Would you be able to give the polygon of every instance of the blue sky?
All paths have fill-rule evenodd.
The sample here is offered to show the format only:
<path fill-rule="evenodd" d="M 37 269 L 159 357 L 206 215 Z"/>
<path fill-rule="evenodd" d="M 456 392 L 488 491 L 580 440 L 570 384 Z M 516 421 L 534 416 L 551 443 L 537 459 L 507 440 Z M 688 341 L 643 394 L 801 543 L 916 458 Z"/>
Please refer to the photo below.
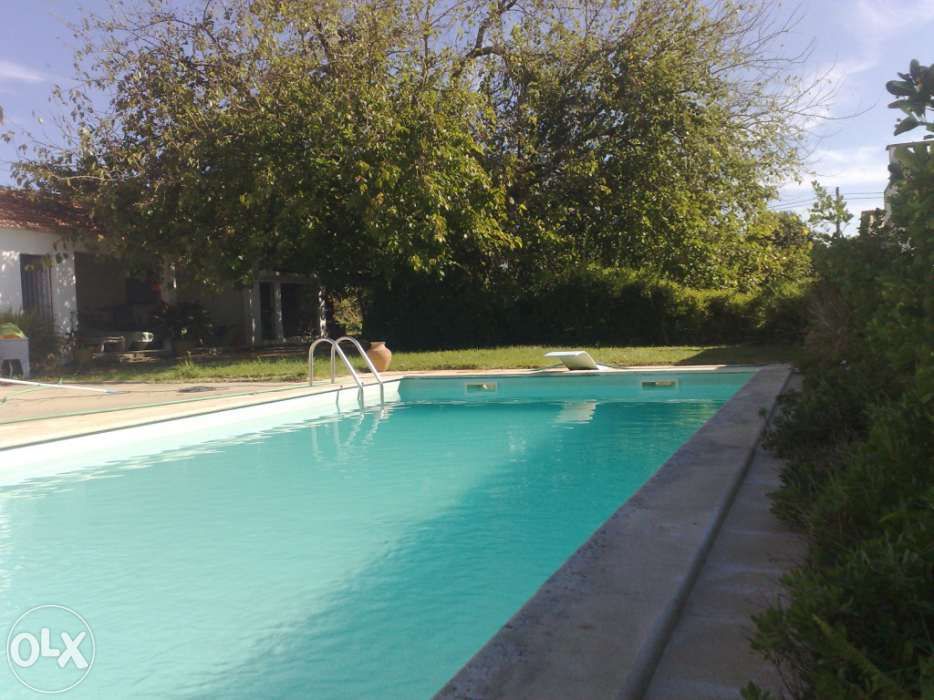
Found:
<path fill-rule="evenodd" d="M 881 193 L 887 181 L 885 145 L 898 140 L 911 140 L 911 134 L 895 139 L 891 133 L 897 114 L 885 107 L 889 100 L 883 84 L 906 69 L 911 58 L 917 58 L 926 65 L 934 61 L 934 0 L 815 0 L 783 5 L 779 11 L 789 14 L 797 10 L 803 17 L 788 40 L 787 49 L 792 52 L 814 40 L 814 50 L 802 71 L 811 76 L 825 76 L 836 92 L 827 114 L 834 119 L 813 121 L 808 169 L 801 183 L 787 182 L 777 208 L 806 209 L 811 194 L 810 181 L 814 176 L 829 188 L 839 186 L 854 212 L 881 205 Z M 53 82 L 68 84 L 74 44 L 65 23 L 80 20 L 83 8 L 103 10 L 107 0 L 4 0 L 0 32 L 0 102 L 6 114 L 6 128 L 31 130 L 35 134 L 55 141 L 55 131 L 47 122 L 53 111 L 48 99 Z M 0 143 L 0 183 L 9 183 L 9 162 L 17 157 L 13 146 Z M 46 119 L 45 126 L 37 124 L 37 117 Z"/>

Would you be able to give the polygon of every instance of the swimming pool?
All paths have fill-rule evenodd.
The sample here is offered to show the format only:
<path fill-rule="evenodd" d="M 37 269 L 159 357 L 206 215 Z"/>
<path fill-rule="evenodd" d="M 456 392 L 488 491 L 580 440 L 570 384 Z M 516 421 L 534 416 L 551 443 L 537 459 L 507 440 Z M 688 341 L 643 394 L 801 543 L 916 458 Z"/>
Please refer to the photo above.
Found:
<path fill-rule="evenodd" d="M 78 611 L 93 631 L 96 653 L 92 669 L 68 697 L 426 697 L 440 688 L 572 552 L 750 377 L 751 373 L 663 372 L 580 376 L 408 378 L 387 386 L 387 405 L 349 411 L 340 396 L 298 399 L 0 453 L 0 618 L 6 627 L 35 605 L 60 604 Z M 40 685 L 59 682 L 55 664 L 16 669 Z M 31 695 L 9 672 L 0 674 L 0 697 Z"/>

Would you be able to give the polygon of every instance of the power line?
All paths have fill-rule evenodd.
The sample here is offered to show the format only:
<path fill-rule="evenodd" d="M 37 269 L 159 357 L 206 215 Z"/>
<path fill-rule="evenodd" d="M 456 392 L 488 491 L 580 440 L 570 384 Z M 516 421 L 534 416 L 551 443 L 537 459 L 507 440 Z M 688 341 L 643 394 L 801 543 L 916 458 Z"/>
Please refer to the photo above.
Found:
<path fill-rule="evenodd" d="M 812 198 L 805 200 L 801 200 L 790 202 L 780 202 L 772 206 L 781 207 L 788 207 L 792 206 L 805 205 L 815 201 L 816 198 Z"/>
<path fill-rule="evenodd" d="M 810 205 L 817 200 L 817 195 L 805 199 L 801 199 L 788 202 L 779 201 L 767 208 L 773 211 L 784 211 Z M 863 201 L 881 199 L 884 195 L 884 191 L 869 191 L 865 192 L 838 193 L 840 197 L 849 201 Z"/>
<path fill-rule="evenodd" d="M 840 195 L 844 198 L 871 196 L 880 196 L 884 195 L 884 191 L 870 191 L 866 192 L 849 192 L 851 193 L 841 192 Z M 796 200 L 794 201 L 811 201 L 817 198 L 815 194 L 811 196 Z"/>

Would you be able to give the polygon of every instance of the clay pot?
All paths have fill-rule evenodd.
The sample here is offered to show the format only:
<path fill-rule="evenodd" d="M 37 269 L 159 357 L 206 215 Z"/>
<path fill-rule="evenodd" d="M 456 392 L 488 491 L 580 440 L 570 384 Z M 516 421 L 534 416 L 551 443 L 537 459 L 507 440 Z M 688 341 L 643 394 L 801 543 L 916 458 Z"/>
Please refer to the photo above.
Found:
<path fill-rule="evenodd" d="M 378 372 L 386 371 L 390 365 L 392 357 L 392 353 L 389 348 L 385 345 L 385 341 L 371 341 L 366 354 L 370 359 Z"/>

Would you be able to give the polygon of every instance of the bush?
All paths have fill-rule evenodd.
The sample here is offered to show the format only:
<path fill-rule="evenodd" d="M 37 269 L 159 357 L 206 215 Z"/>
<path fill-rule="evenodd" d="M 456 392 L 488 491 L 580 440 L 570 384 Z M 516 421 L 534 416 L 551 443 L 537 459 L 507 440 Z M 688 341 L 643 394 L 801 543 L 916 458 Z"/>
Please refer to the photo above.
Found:
<path fill-rule="evenodd" d="M 785 677 L 796 678 L 792 688 L 794 696 L 825 698 L 876 697 L 917 697 L 934 689 L 933 645 L 929 630 L 934 628 L 934 598 L 931 587 L 934 564 L 934 427 L 929 406 L 920 392 L 914 392 L 875 411 L 866 441 L 848 444 L 835 459 L 823 460 L 823 450 L 805 459 L 806 448 L 789 463 L 779 501 L 781 514 L 789 514 L 789 504 L 797 504 L 795 521 L 805 530 L 811 544 L 808 563 L 784 578 L 790 602 L 758 616 L 754 647 L 786 670 Z M 811 478 L 810 489 L 789 480 Z M 799 408 L 799 419 L 818 415 Z M 798 432 L 802 445 L 815 443 Z"/>
<path fill-rule="evenodd" d="M 794 698 L 934 698 L 934 410 L 934 288 L 929 279 L 934 257 L 934 147 L 911 146 L 898 156 L 888 221 L 851 239 L 835 238 L 814 253 L 816 281 L 811 297 L 803 391 L 790 399 L 768 442 L 787 462 L 774 503 L 775 512 L 803 530 L 810 544 L 808 560 L 784 579 L 788 600 L 757 617 L 753 646 L 781 668 Z M 927 69 L 929 77 L 916 83 L 934 87 L 934 71 L 914 64 L 901 89 Z M 751 685 L 744 690 L 748 697 L 762 697 Z"/>
<path fill-rule="evenodd" d="M 163 304 L 153 314 L 152 320 L 159 333 L 164 337 L 174 340 L 181 340 L 190 341 L 198 345 L 202 345 L 209 341 L 213 333 L 213 325 L 208 313 L 201 304 L 194 302 L 183 302 L 173 305 Z"/>
<path fill-rule="evenodd" d="M 364 330 L 368 337 L 387 337 L 397 349 L 432 349 L 511 344 L 567 344 L 616 345 L 705 343 L 756 341 L 794 342 L 800 340 L 804 329 L 805 285 L 792 285 L 751 293 L 693 289 L 627 269 L 575 268 L 527 290 L 504 283 L 484 287 L 465 274 L 450 276 L 441 281 L 426 277 L 400 277 L 389 287 L 371 295 L 365 307 Z"/>

